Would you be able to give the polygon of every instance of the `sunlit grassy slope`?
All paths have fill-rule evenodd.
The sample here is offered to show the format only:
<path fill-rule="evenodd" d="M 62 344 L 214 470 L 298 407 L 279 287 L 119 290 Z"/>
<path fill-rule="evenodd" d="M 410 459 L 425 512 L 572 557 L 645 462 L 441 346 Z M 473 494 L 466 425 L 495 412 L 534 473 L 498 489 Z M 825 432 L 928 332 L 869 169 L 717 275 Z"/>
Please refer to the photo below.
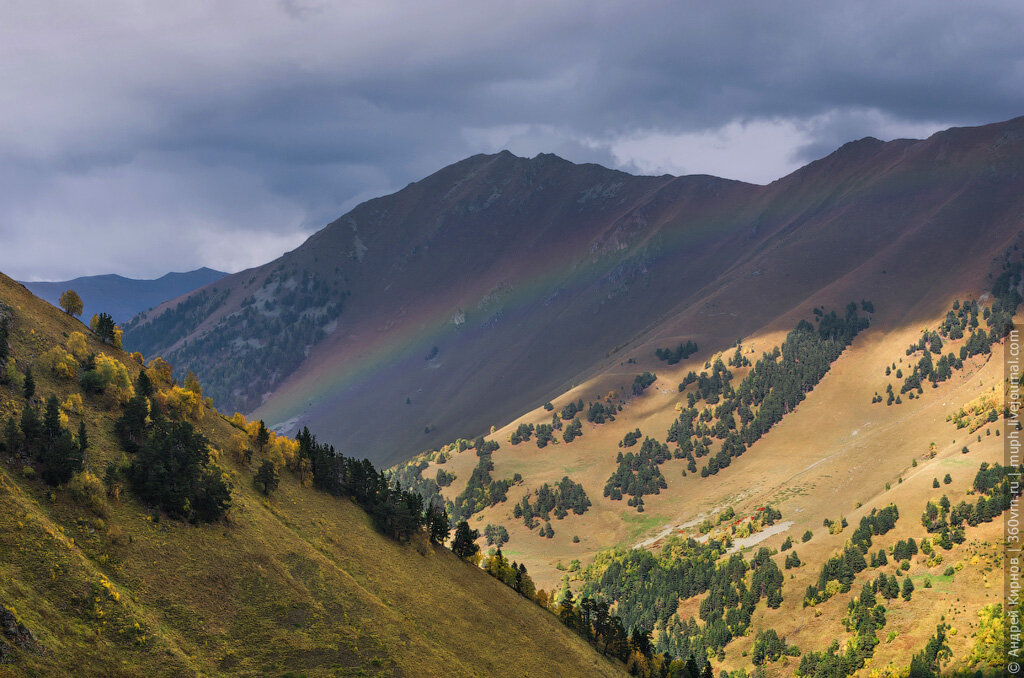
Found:
<path fill-rule="evenodd" d="M 14 665 L 0 666 L 0 675 L 150 676 L 229 675 L 329 675 L 490 676 L 617 675 L 621 672 L 560 624 L 557 619 L 443 548 L 419 542 L 403 545 L 378 534 L 363 511 L 353 504 L 302 487 L 285 471 L 279 490 L 268 500 L 252 488 L 253 471 L 220 454 L 220 462 L 234 484 L 234 505 L 225 522 L 197 526 L 154 516 L 129 495 L 110 501 L 104 518 L 75 503 L 67 489 L 51 489 L 21 474 L 21 462 L 5 458 L 0 465 L 0 604 L 10 608 L 47 648 L 43 653 L 18 652 Z M 0 302 L 14 309 L 12 348 L 22 370 L 82 325 L 32 296 L 21 286 L 0 274 Z M 87 398 L 84 418 L 92 444 L 86 464 L 100 475 L 107 462 L 121 455 L 110 432 L 117 415 L 104 401 Z M 216 448 L 225 447 L 232 428 L 217 413 L 208 411 L 200 425 Z M 53 392 L 63 398 L 78 388 L 74 383 L 58 383 L 42 370 L 36 370 L 37 398 Z M 24 400 L 8 387 L 0 387 L 0 411 L 5 415 L 22 407 Z M 128 357 L 96 343 L 91 346 L 133 364 Z"/>
<path fill-rule="evenodd" d="M 951 417 L 970 402 L 987 397 L 1001 409 L 1004 345 L 994 344 L 991 355 L 970 357 L 951 379 L 895 406 L 871 401 L 892 382 L 898 394 L 901 380 L 884 374 L 891 363 L 907 371 L 920 355 L 908 359 L 904 349 L 919 339 L 923 328 L 936 329 L 955 299 L 983 299 L 1005 255 L 1018 259 L 1022 243 L 1019 231 L 1010 241 L 989 243 L 973 267 L 954 270 L 930 287 L 872 285 L 864 272 L 812 297 L 743 339 L 743 350 L 753 358 L 779 344 L 800 318 L 810 318 L 814 307 L 836 308 L 868 288 L 876 309 L 869 329 L 860 334 L 803 402 L 727 468 L 705 479 L 694 473 L 683 476 L 687 461 L 673 458 L 660 466 L 669 487 L 658 495 L 646 495 L 644 513 L 602 496 L 605 483 L 615 469 L 619 440 L 635 429 L 663 441 L 684 400 L 676 386 L 690 369 L 700 372 L 717 353 L 705 351 L 672 367 L 654 359 L 655 347 L 671 346 L 691 335 L 683 332 L 688 320 L 694 332 L 707 331 L 695 316 L 680 320 L 680 333 L 656 338 L 615 356 L 617 360 L 574 389 L 552 400 L 555 412 L 580 397 L 587 403 L 613 390 L 626 393 L 634 375 L 649 369 L 660 377 L 641 397 L 630 398 L 613 423 L 583 425 L 583 436 L 568 444 L 560 440 L 540 450 L 533 441 L 512 445 L 508 440 L 520 423 L 548 423 L 553 413 L 538 407 L 492 433 L 501 446 L 493 455 L 495 479 L 521 474 L 524 482 L 509 489 L 508 500 L 477 513 L 469 522 L 482 530 L 486 524 L 505 525 L 510 537 L 502 552 L 527 564 L 540 587 L 553 587 L 567 574 L 576 586 L 580 575 L 570 566 L 576 559 L 584 569 L 597 554 L 613 546 L 659 549 L 668 535 L 698 536 L 698 523 L 731 507 L 741 518 L 768 504 L 783 511 L 783 528 L 746 548 L 748 559 L 761 545 L 777 550 L 788 536 L 805 565 L 785 572 L 784 603 L 778 610 L 758 609 L 749 635 L 730 642 L 720 668 L 752 670 L 749 654 L 757 629 L 771 628 L 804 650 L 824 650 L 835 637 L 844 643 L 850 636 L 841 623 L 852 596 L 880 571 L 871 568 L 858 575 L 852 591 L 809 609 L 802 606 L 805 587 L 816 582 L 823 562 L 841 550 L 862 516 L 895 502 L 901 517 L 894 531 L 876 538 L 873 550 L 890 547 L 899 539 L 928 537 L 919 520 L 927 502 L 946 494 L 953 503 L 972 500 L 970 486 L 981 462 L 1003 462 L 1003 418 L 975 429 L 958 427 Z M 912 577 L 917 588 L 912 601 L 893 600 L 882 641 L 862 675 L 890 664 L 902 668 L 923 647 L 942 617 L 958 631 L 950 639 L 954 668 L 965 668 L 982 607 L 999 602 L 1001 594 L 1000 521 L 966 528 L 966 543 L 942 552 L 943 562 L 929 566 L 926 556 L 916 555 L 908 572 L 899 572 L 892 562 L 881 571 Z M 585 514 L 551 520 L 555 537 L 544 538 L 513 517 L 513 506 L 544 483 L 556 483 L 564 474 L 583 485 L 593 504 Z M 431 479 L 441 467 L 456 478 L 442 493 L 452 499 L 464 489 L 478 458 L 470 448 L 440 465 L 432 461 L 421 473 Z M 822 521 L 846 517 L 852 528 L 831 536 Z M 768 675 L 791 675 L 800 659 L 767 667 Z M 679 617 L 697 616 L 700 597 L 682 602 Z M 953 578 L 942 576 L 950 565 L 961 568 Z M 799 538 L 808 529 L 814 538 L 805 545 Z M 947 351 L 957 351 L 962 341 L 948 342 Z M 949 473 L 952 483 L 932 488 Z M 787 553 L 773 556 L 781 567 Z M 737 382 L 748 371 L 737 369 Z"/>

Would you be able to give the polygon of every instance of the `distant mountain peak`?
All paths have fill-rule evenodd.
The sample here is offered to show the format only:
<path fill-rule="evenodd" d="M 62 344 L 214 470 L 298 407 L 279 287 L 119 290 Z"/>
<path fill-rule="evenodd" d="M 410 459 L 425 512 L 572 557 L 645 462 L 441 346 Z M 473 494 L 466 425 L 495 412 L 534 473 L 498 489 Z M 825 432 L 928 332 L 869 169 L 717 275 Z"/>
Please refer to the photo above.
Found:
<path fill-rule="evenodd" d="M 80 277 L 67 281 L 27 282 L 22 283 L 33 293 L 56 306 L 60 295 L 66 289 L 74 289 L 82 297 L 84 304 L 83 318 L 87 323 L 93 314 L 104 312 L 109 313 L 117 323 L 124 323 L 136 314 L 223 278 L 229 274 L 206 267 L 191 271 L 168 273 L 153 279 L 135 279 L 116 274 L 106 274 Z"/>

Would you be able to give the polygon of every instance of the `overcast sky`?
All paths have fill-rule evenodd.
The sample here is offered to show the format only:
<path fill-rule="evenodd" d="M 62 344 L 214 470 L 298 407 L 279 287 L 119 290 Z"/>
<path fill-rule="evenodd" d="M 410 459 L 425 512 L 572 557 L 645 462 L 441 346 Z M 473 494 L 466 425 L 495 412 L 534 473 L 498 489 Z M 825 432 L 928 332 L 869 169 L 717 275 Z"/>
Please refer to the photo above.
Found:
<path fill-rule="evenodd" d="M 388 193 L 468 155 L 505 149 L 528 157 L 543 151 L 641 173 L 704 173 L 766 184 L 855 137 L 922 137 L 949 126 L 989 123 L 1024 114 L 1024 2 L 928 0 L 889 2 L 666 2 L 624 1 L 492 2 L 288 1 L 63 2 L 0 0 L 0 270 L 19 279 L 40 280 L 113 272 L 144 278 L 205 265 L 232 272 L 273 259 L 364 199 Z"/>

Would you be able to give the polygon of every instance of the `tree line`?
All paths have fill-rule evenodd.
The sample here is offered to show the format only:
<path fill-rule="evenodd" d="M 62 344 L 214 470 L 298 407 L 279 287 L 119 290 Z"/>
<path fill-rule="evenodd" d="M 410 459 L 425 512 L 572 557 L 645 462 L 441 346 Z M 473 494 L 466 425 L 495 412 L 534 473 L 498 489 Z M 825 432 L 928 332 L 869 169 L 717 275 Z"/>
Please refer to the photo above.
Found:
<path fill-rule="evenodd" d="M 681 456 L 690 459 L 711 455 L 701 472 L 703 478 L 731 465 L 732 459 L 741 455 L 802 401 L 824 376 L 856 335 L 868 326 L 870 320 L 859 315 L 857 304 L 847 304 L 845 315 L 841 317 L 834 312 L 815 314 L 816 327 L 803 319 L 787 336 L 782 345 L 764 353 L 737 387 L 732 386 L 732 373 L 718 357 L 709 372 L 689 373 L 679 387 L 679 392 L 687 392 L 688 407 L 669 428 L 668 440 L 679 444 Z M 710 455 L 713 439 L 722 441 L 716 453 Z M 702 400 L 706 407 L 698 413 L 694 407 Z M 692 391 L 688 391 L 690 384 L 697 384 Z"/>

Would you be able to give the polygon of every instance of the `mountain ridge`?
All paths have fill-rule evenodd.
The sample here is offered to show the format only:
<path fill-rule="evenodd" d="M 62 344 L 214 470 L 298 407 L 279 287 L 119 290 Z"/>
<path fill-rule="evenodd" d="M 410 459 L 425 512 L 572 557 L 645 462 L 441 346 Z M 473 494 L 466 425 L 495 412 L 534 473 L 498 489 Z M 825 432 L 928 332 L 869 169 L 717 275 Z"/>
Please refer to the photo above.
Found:
<path fill-rule="evenodd" d="M 140 312 L 219 280 L 229 274 L 206 267 L 185 272 L 170 272 L 154 279 L 137 279 L 114 274 L 84 276 L 64 281 L 33 281 L 21 283 L 36 295 L 54 305 L 58 304 L 59 297 L 65 290 L 72 289 L 79 293 L 83 300 L 84 310 L 82 315 L 87 320 L 97 313 L 104 312 L 109 313 L 117 323 L 126 322 Z"/>
<path fill-rule="evenodd" d="M 786 298 L 764 297 L 766 277 L 750 291 L 761 303 L 741 302 L 736 309 L 748 329 L 827 285 L 887 250 L 918 266 L 903 234 L 928 228 L 929 218 L 965 201 L 986 204 L 981 213 L 998 241 L 1008 238 L 1020 157 L 1019 129 L 1024 118 L 981 127 L 956 129 L 921 140 L 859 140 L 764 187 L 715 177 L 639 177 L 593 165 L 575 165 L 553 155 L 524 160 L 509 153 L 474 156 L 448 166 L 394 194 L 362 203 L 277 261 L 226 279 L 230 298 L 188 332 L 160 332 L 167 340 L 134 344 L 137 330 L 172 307 L 166 304 L 127 328 L 126 341 L 151 353 L 171 351 L 180 365 L 204 374 L 202 364 L 191 364 L 183 342 L 201 340 L 238 312 L 245 295 L 275 270 L 295 281 L 308 271 L 332 283 L 344 297 L 344 311 L 320 324 L 323 334 L 295 353 L 294 366 L 254 393 L 238 382 L 224 402 L 279 424 L 318 423 L 332 442 L 387 463 L 458 437 L 481 433 L 561 391 L 606 361 L 605 354 L 647 329 L 655 335 L 669 333 L 673 315 L 695 319 L 692 306 L 722 290 L 746 287 L 736 276 L 782 274 Z M 734 340 L 737 327 L 704 332 L 715 345 Z M 969 235 L 961 222 L 943 225 L 960 239 Z M 799 271 L 784 262 L 781 252 L 809 266 Z M 476 382 L 494 384 L 505 381 L 503 397 Z M 423 361 L 435 345 L 440 349 L 437 360 Z M 826 267 L 812 262 L 822 257 L 833 262 Z"/>

